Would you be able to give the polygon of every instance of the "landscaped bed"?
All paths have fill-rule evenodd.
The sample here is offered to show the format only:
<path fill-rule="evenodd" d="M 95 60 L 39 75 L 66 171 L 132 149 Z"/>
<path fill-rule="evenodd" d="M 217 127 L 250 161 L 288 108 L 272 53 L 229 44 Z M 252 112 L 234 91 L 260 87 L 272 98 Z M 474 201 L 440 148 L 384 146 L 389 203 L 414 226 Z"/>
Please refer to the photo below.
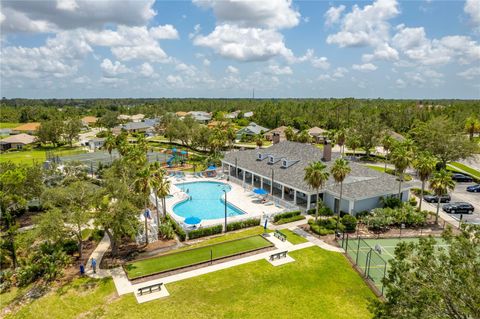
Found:
<path fill-rule="evenodd" d="M 259 235 L 248 237 L 216 244 L 167 254 L 127 264 L 124 267 L 128 277 L 134 279 L 186 267 L 233 256 L 273 246 L 271 243 Z"/>
<path fill-rule="evenodd" d="M 45 296 L 23 305 L 13 313 L 9 314 L 6 318 L 72 318 L 89 317 L 141 319 L 158 317 L 167 318 L 259 318 L 270 316 L 281 318 L 365 319 L 372 317 L 367 304 L 376 297 L 342 254 L 324 250 L 318 247 L 312 247 L 288 253 L 296 261 L 276 268 L 265 260 L 261 260 L 166 285 L 170 296 L 143 304 L 138 304 L 133 294 L 118 296 L 111 279 L 97 280 L 82 278 Z"/>

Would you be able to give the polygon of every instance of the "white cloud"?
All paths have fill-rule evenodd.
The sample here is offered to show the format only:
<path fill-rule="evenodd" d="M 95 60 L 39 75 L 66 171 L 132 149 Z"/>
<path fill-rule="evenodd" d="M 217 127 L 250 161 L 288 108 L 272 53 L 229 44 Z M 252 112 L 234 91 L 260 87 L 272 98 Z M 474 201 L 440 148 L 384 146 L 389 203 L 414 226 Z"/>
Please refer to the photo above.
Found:
<path fill-rule="evenodd" d="M 397 88 L 401 88 L 401 89 L 406 87 L 406 82 L 402 79 L 397 79 L 395 83 Z"/>
<path fill-rule="evenodd" d="M 369 62 L 376 60 L 393 61 L 395 61 L 399 59 L 399 54 L 397 50 L 393 48 L 389 45 L 389 44 L 385 43 L 380 45 L 374 50 L 373 54 L 364 54 L 362 57 L 362 61 L 366 63 Z"/>
<path fill-rule="evenodd" d="M 107 78 L 117 77 L 118 76 L 122 74 L 129 73 L 130 71 L 127 67 L 118 61 L 115 61 L 113 64 L 112 61 L 108 59 L 104 59 L 101 64 L 100 66 L 103 72 L 103 76 Z"/>
<path fill-rule="evenodd" d="M 198 24 L 197 23 L 194 27 L 194 31 L 190 33 L 189 34 L 189 38 L 192 39 L 197 35 L 199 34 L 201 30 L 201 26 Z"/>
<path fill-rule="evenodd" d="M 140 67 L 139 73 L 143 76 L 146 77 L 152 77 L 155 73 L 154 69 L 149 63 L 145 62 Z"/>
<path fill-rule="evenodd" d="M 277 29 L 290 28 L 298 25 L 300 18 L 300 13 L 292 8 L 292 0 L 270 0 L 248 1 L 226 0 L 193 0 L 194 3 L 200 6 L 212 8 L 217 19 L 223 24 L 233 24 L 242 27 L 251 28 L 260 28 L 264 27 Z"/>
<path fill-rule="evenodd" d="M 116 0 L 105 0 L 99 1 L 79 0 L 45 1 L 26 0 L 22 1 L 2 1 L 2 12 L 6 17 L 2 24 L 2 32 L 47 32 L 79 28 L 96 29 L 102 28 L 107 24 L 114 24 L 130 26 L 144 25 L 149 20 L 155 16 L 155 12 L 152 8 L 155 0 L 123 0 L 120 6 Z"/>
<path fill-rule="evenodd" d="M 339 22 L 341 14 L 342 14 L 346 7 L 344 6 L 346 5 L 341 5 L 337 7 L 330 7 L 327 11 L 324 16 L 325 18 L 325 25 L 330 26 L 338 22 Z"/>
<path fill-rule="evenodd" d="M 192 65 L 188 65 L 184 63 L 180 63 L 175 66 L 175 68 L 176 70 L 190 77 L 194 77 L 196 75 L 197 71 L 196 67 Z"/>
<path fill-rule="evenodd" d="M 326 70 L 327 69 L 330 67 L 330 63 L 329 63 L 327 58 L 325 57 L 314 57 L 311 59 L 311 63 L 313 67 Z"/>
<path fill-rule="evenodd" d="M 179 37 L 178 32 L 172 25 L 168 24 L 164 25 L 150 28 L 148 31 L 150 35 L 152 38 L 160 40 L 165 39 L 178 39 Z"/>
<path fill-rule="evenodd" d="M 293 74 L 293 72 L 291 68 L 289 66 L 281 67 L 280 66 L 275 64 L 270 64 L 267 70 L 268 73 L 275 75 L 289 75 Z"/>
<path fill-rule="evenodd" d="M 275 56 L 282 56 L 288 59 L 293 57 L 293 53 L 285 46 L 283 35 L 275 30 L 256 28 L 244 28 L 232 25 L 225 24 L 225 25 L 216 26 L 213 32 L 206 36 L 200 35 L 194 38 L 194 44 L 200 46 L 208 47 L 212 49 L 218 54 L 225 57 L 241 61 L 258 61 L 267 60 Z"/>
<path fill-rule="evenodd" d="M 204 60 L 203 58 L 202 64 L 207 67 L 210 66 L 211 63 L 210 60 L 209 60 L 205 58 Z"/>
<path fill-rule="evenodd" d="M 332 77 L 337 78 L 342 78 L 344 77 L 347 72 L 348 74 L 348 69 L 347 69 L 343 67 L 337 67 L 332 75 Z"/>
<path fill-rule="evenodd" d="M 387 21 L 397 16 L 401 12 L 397 9 L 398 4 L 396 0 L 376 0 L 373 4 L 364 6 L 362 9 L 354 5 L 351 12 L 345 15 L 341 20 L 340 31 L 327 37 L 327 43 L 332 44 L 336 44 L 341 47 L 369 46 L 378 46 L 388 41 L 390 25 Z"/>
<path fill-rule="evenodd" d="M 378 67 L 371 63 L 366 63 L 364 64 L 358 65 L 360 64 L 354 64 L 352 65 L 352 69 L 364 72 L 373 71 L 377 69 L 377 68 Z"/>
<path fill-rule="evenodd" d="M 464 7 L 464 12 L 469 16 L 470 22 L 473 27 L 477 32 L 480 31 L 480 1 L 478 0 L 466 0 Z"/>
<path fill-rule="evenodd" d="M 234 67 L 230 65 L 226 68 L 225 72 L 231 74 L 238 74 L 239 72 L 238 68 Z"/>
<path fill-rule="evenodd" d="M 477 77 L 480 77 L 480 67 L 474 67 L 470 68 L 456 74 L 466 79 L 471 80 Z"/>

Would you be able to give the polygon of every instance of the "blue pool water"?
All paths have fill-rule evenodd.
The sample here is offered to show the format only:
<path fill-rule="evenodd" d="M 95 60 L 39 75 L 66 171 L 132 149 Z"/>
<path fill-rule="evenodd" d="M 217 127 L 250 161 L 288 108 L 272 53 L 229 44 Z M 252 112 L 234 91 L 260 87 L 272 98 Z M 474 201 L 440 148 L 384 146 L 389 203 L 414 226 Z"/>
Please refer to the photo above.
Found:
<path fill-rule="evenodd" d="M 232 188 L 228 185 L 223 183 L 202 181 L 203 182 L 195 182 L 175 184 L 174 185 L 186 192 L 187 190 L 192 199 L 179 203 L 173 207 L 173 212 L 177 215 L 185 218 L 187 217 L 194 216 L 204 220 L 224 218 L 225 212 L 225 205 L 223 199 L 224 194 L 223 189 L 227 190 L 227 201 L 228 199 L 228 193 Z M 235 216 L 244 214 L 244 212 L 227 202 L 227 216 Z"/>

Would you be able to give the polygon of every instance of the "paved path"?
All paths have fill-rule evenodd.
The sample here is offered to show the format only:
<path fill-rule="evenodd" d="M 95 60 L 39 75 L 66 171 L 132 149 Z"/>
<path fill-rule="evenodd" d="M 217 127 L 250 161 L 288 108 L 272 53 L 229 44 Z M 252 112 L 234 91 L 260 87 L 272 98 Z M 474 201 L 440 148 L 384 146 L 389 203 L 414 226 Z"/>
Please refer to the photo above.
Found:
<path fill-rule="evenodd" d="M 342 248 L 338 247 L 328 244 L 321 240 L 315 237 L 310 234 L 299 228 L 292 227 L 290 230 L 303 237 L 309 241 L 311 243 L 325 250 L 342 253 L 344 253 L 344 251 Z"/>

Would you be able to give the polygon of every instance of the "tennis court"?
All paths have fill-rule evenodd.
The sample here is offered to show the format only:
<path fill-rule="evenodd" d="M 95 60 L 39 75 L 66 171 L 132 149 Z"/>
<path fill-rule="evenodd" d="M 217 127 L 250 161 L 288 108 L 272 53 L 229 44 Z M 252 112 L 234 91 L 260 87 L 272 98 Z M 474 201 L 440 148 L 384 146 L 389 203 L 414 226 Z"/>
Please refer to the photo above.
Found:
<path fill-rule="evenodd" d="M 388 271 L 389 265 L 389 261 L 393 258 L 396 245 L 400 242 L 418 242 L 420 238 L 380 238 L 376 239 L 366 238 L 359 238 L 347 235 L 343 238 L 341 243 L 343 247 L 353 263 L 359 268 L 366 278 L 370 279 L 383 295 L 383 285 L 382 280 Z M 446 246 L 442 238 L 436 238 L 438 248 Z"/>

